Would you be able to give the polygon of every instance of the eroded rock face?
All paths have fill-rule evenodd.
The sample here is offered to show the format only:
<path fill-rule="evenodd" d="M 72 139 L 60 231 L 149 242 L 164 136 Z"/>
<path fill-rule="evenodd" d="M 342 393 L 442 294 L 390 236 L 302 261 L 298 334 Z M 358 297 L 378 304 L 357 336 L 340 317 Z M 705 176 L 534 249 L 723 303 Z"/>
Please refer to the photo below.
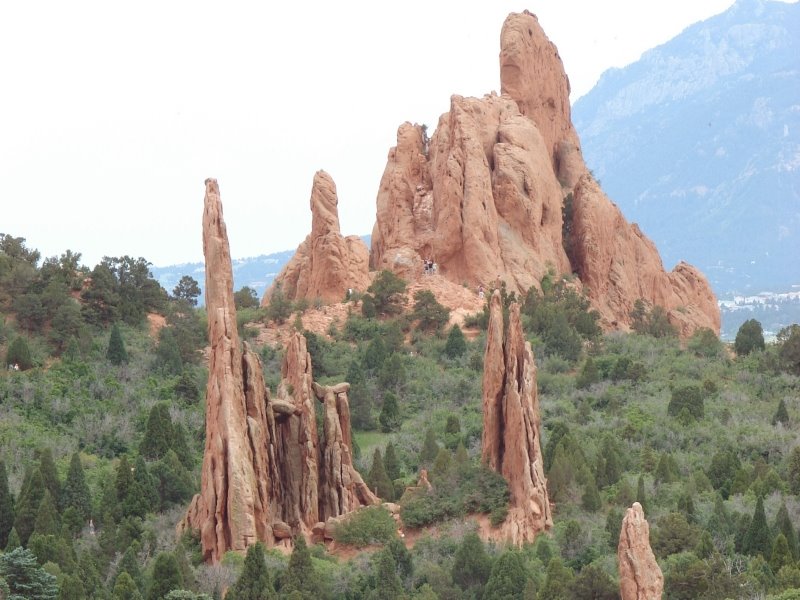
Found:
<path fill-rule="evenodd" d="M 314 526 L 326 518 L 340 516 L 361 506 L 378 503 L 352 465 L 347 382 L 327 389 L 313 383 L 312 368 L 304 337 L 296 332 L 288 343 L 276 398 L 272 399 L 264 382 L 261 360 L 245 342 L 240 350 L 233 294 L 231 259 L 217 182 L 210 178 L 206 183 L 203 234 L 206 271 L 206 300 L 210 349 L 206 415 L 206 440 L 200 493 L 194 497 L 184 519 L 178 525 L 178 532 L 188 529 L 199 530 L 205 560 L 215 562 L 228 550 L 243 551 L 258 540 L 269 546 L 299 534 L 311 537 Z M 324 439 L 320 444 L 315 417 L 315 398 L 325 403 Z"/>
<path fill-rule="evenodd" d="M 348 289 L 364 291 L 369 285 L 369 251 L 363 241 L 357 236 L 343 237 L 340 232 L 338 212 L 338 198 L 334 181 L 329 174 L 319 170 L 314 177 L 310 201 L 312 216 L 312 231 L 301 244 L 292 258 L 284 267 L 264 296 L 262 306 L 267 304 L 275 285 L 279 284 L 289 300 L 305 299 L 312 300 L 319 299 L 328 303 L 342 301 Z"/>
<path fill-rule="evenodd" d="M 645 518 L 643 510 L 640 503 L 636 502 L 627 511 L 623 520 L 618 549 L 621 600 L 661 600 L 663 590 L 663 576 L 654 556 L 649 543 L 649 525 Z"/>
<path fill-rule="evenodd" d="M 556 48 L 547 38 L 534 15 L 527 12 L 509 15 L 502 29 L 500 60 L 502 96 L 491 94 L 479 99 L 453 96 L 430 141 L 420 126 L 405 123 L 398 128 L 396 148 L 391 148 L 378 193 L 370 259 L 372 269 L 389 269 L 410 281 L 422 276 L 423 259 L 434 259 L 442 276 L 456 283 L 489 287 L 504 281 L 510 291 L 527 292 L 551 269 L 562 275 L 579 274 L 607 329 L 628 327 L 631 305 L 640 297 L 649 305 L 662 305 L 684 337 L 703 326 L 719 332 L 719 311 L 707 280 L 695 269 L 683 264 L 666 274 L 655 246 L 633 225 L 628 223 L 599 189 L 593 191 L 570 115 L 569 84 Z"/>
<path fill-rule="evenodd" d="M 483 392 L 484 428 L 482 442 L 482 460 L 487 466 L 503 475 L 509 484 L 510 496 L 509 515 L 501 526 L 502 537 L 518 547 L 527 542 L 533 542 L 537 534 L 550 528 L 552 521 L 540 443 L 541 426 L 536 379 L 536 368 L 530 343 L 525 340 L 520 320 L 519 304 L 511 303 L 508 329 L 504 336 L 501 297 L 499 291 L 495 291 L 490 302 L 490 311 L 484 367 Z"/>

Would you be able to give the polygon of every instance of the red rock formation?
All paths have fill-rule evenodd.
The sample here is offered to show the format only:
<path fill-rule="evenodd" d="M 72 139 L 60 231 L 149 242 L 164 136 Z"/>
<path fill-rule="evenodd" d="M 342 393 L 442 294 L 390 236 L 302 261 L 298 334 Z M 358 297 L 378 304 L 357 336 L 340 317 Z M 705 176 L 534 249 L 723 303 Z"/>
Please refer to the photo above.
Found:
<path fill-rule="evenodd" d="M 658 600 L 662 599 L 663 583 L 663 576 L 654 556 L 649 543 L 649 526 L 640 503 L 636 502 L 628 509 L 623 520 L 618 549 L 621 600 Z"/>
<path fill-rule="evenodd" d="M 510 507 L 508 516 L 501 526 L 502 537 L 518 547 L 527 542 L 533 542 L 537 534 L 550 528 L 552 521 L 540 444 L 540 431 L 541 427 L 536 379 L 536 368 L 530 343 L 525 340 L 520 320 L 519 304 L 511 303 L 508 329 L 503 336 L 503 318 L 500 292 L 495 290 L 490 302 L 490 314 L 484 365 L 483 396 L 484 428 L 482 442 L 482 460 L 486 465 L 502 474 L 509 483 Z"/>
<path fill-rule="evenodd" d="M 245 342 L 241 351 L 237 331 L 229 248 L 217 183 L 211 178 L 206 183 L 203 235 L 206 264 L 206 300 L 210 348 L 206 416 L 206 442 L 202 472 L 201 492 L 193 498 L 185 518 L 178 525 L 178 532 L 187 529 L 199 530 L 205 560 L 217 562 L 227 550 L 243 551 L 258 540 L 270 545 L 298 534 L 309 536 L 322 517 L 337 516 L 378 501 L 367 488 L 353 466 L 350 456 L 351 437 L 346 383 L 330 388 L 317 387 L 325 403 L 325 438 L 321 449 L 317 431 L 311 362 L 303 336 L 297 333 L 290 339 L 282 366 L 282 379 L 275 399 L 271 399 L 264 382 L 261 361 Z"/>
<path fill-rule="evenodd" d="M 284 267 L 262 299 L 262 305 L 266 305 L 276 284 L 280 284 L 287 298 L 293 300 L 304 298 L 309 300 L 320 299 L 326 302 L 341 302 L 349 288 L 364 291 L 369 285 L 369 252 L 363 241 L 357 236 L 343 237 L 340 232 L 336 186 L 330 175 L 323 171 L 318 171 L 314 176 L 310 202 L 312 217 L 312 231 L 301 244 L 292 258 Z"/>
<path fill-rule="evenodd" d="M 396 147 L 391 149 L 379 189 L 370 260 L 373 269 L 389 269 L 412 281 L 422 273 L 422 259 L 436 260 L 441 275 L 454 282 L 489 286 L 501 278 L 512 291 L 525 292 L 551 269 L 562 275 L 578 272 L 607 329 L 628 327 L 630 307 L 640 297 L 649 305 L 663 305 L 683 337 L 703 326 L 719 332 L 719 311 L 709 285 L 698 271 L 681 263 L 669 275 L 663 270 L 656 248 L 635 226 L 627 223 L 613 204 L 591 182 L 570 117 L 569 84 L 556 48 L 547 38 L 534 15 L 527 12 L 509 15 L 502 28 L 500 60 L 502 97 L 492 94 L 480 99 L 454 96 L 430 141 L 421 127 L 405 123 L 398 130 Z M 571 214 L 565 199 L 573 193 L 573 210 Z M 562 211 L 570 221 L 564 226 Z"/>

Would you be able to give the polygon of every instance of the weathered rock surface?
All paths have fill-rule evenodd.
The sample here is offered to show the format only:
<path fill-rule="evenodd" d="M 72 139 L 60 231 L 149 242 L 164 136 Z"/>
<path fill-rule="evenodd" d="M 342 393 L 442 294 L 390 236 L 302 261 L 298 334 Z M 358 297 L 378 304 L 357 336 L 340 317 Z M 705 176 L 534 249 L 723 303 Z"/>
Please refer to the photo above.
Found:
<path fill-rule="evenodd" d="M 627 511 L 623 520 L 618 549 L 621 600 L 661 600 L 663 591 L 663 575 L 657 563 L 649 543 L 649 526 L 640 503 L 636 502 Z"/>
<path fill-rule="evenodd" d="M 289 300 L 306 299 L 310 300 L 319 299 L 325 302 L 340 302 L 349 289 L 364 291 L 369 285 L 369 250 L 358 236 L 341 236 L 338 212 L 338 198 L 335 183 L 329 174 L 319 170 L 314 177 L 310 201 L 312 216 L 312 231 L 300 245 L 291 260 L 286 264 L 262 299 L 262 305 L 266 305 L 276 285 L 281 285 L 281 289 Z"/>
<path fill-rule="evenodd" d="M 518 303 L 511 303 L 508 330 L 504 333 L 500 291 L 495 291 L 491 298 L 483 381 L 483 411 L 484 427 L 482 441 L 482 461 L 490 468 L 502 474 L 509 484 L 510 496 L 509 515 L 499 529 L 504 539 L 517 546 L 534 541 L 537 534 L 550 528 L 552 521 L 540 443 L 541 424 L 536 379 L 536 368 L 530 343 L 525 340 L 521 324 Z"/>
<path fill-rule="evenodd" d="M 397 145 L 390 150 L 378 193 L 370 259 L 372 269 L 389 269 L 412 281 L 422 276 L 422 260 L 434 259 L 442 276 L 454 282 L 490 286 L 503 279 L 511 291 L 524 292 L 538 283 L 551 268 L 563 276 L 578 272 L 607 329 L 628 327 L 630 308 L 637 299 L 664 307 L 684 337 L 701 326 L 719 331 L 719 311 L 707 280 L 694 268 L 680 263 L 669 275 L 664 270 L 656 248 L 635 225 L 629 224 L 598 187 L 593 188 L 570 117 L 569 84 L 556 48 L 547 38 L 534 15 L 527 12 L 509 15 L 502 29 L 500 60 L 502 96 L 491 94 L 479 99 L 453 96 L 430 141 L 422 127 L 405 122 L 397 131 Z"/>
<path fill-rule="evenodd" d="M 327 517 L 337 517 L 361 506 L 378 503 L 352 465 L 349 407 L 346 393 L 349 383 L 324 388 L 313 383 L 312 367 L 304 336 L 296 332 L 289 341 L 282 366 L 282 378 L 274 401 L 265 385 L 261 361 L 245 342 L 241 349 L 237 332 L 230 253 L 217 182 L 210 178 L 206 183 L 203 235 L 206 270 L 206 301 L 210 347 L 206 416 L 206 440 L 200 493 L 194 497 L 184 519 L 178 525 L 178 532 L 187 529 L 199 530 L 205 560 L 216 562 L 229 550 L 244 551 L 251 544 L 261 540 L 269 545 L 299 534 L 312 537 L 313 528 Z M 316 396 L 325 403 L 324 437 L 321 444 L 317 431 L 315 409 Z"/>

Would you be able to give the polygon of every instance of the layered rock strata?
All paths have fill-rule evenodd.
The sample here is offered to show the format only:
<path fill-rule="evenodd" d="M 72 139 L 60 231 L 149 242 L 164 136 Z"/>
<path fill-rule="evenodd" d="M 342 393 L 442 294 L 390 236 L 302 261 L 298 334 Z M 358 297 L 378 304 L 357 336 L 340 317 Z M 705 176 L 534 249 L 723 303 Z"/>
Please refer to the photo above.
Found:
<path fill-rule="evenodd" d="M 194 497 L 178 530 L 199 530 L 204 560 L 216 562 L 228 550 L 243 551 L 258 540 L 270 545 L 299 534 L 310 537 L 314 529 L 324 525 L 322 520 L 338 517 L 362 506 L 380 502 L 368 489 L 352 464 L 347 382 L 326 388 L 313 383 L 312 367 L 304 337 L 296 332 L 289 341 L 281 372 L 282 377 L 274 400 L 265 385 L 260 357 L 238 339 L 230 254 L 217 181 L 207 179 L 202 235 L 206 264 L 206 300 L 210 348 L 206 408 L 206 437 L 200 493 Z M 324 436 L 320 439 L 316 426 L 315 403 L 317 399 L 324 404 Z"/>
<path fill-rule="evenodd" d="M 310 201 L 312 216 L 312 231 L 300 245 L 291 260 L 286 264 L 262 298 L 262 305 L 266 305 L 276 285 L 280 285 L 287 298 L 291 300 L 304 299 L 312 300 L 319 299 L 328 303 L 342 301 L 349 289 L 364 291 L 370 285 L 369 270 L 369 250 L 359 236 L 341 236 L 338 212 L 338 197 L 335 184 L 330 174 L 319 170 L 314 176 Z"/>
<path fill-rule="evenodd" d="M 663 589 L 663 575 L 657 563 L 649 543 L 649 525 L 645 518 L 643 510 L 640 503 L 636 502 L 627 511 L 623 520 L 618 548 L 618 554 L 621 600 L 661 600 Z"/>
<path fill-rule="evenodd" d="M 511 303 L 508 327 L 504 335 L 502 302 L 499 291 L 494 291 L 491 300 L 484 366 L 483 389 L 483 416 L 482 461 L 490 468 L 502 474 L 508 483 L 510 494 L 509 515 L 499 529 L 504 539 L 517 546 L 534 541 L 536 535 L 552 527 L 552 519 L 543 464 L 540 441 L 541 424 L 538 399 L 535 363 L 530 343 L 525 340 L 521 324 L 518 303 Z"/>
<path fill-rule="evenodd" d="M 378 193 L 370 259 L 372 269 L 389 269 L 412 281 L 422 275 L 423 259 L 435 260 L 441 275 L 457 283 L 490 286 L 504 281 L 509 289 L 521 293 L 538 286 L 541 279 L 550 269 L 564 275 L 578 273 L 606 329 L 630 327 L 630 308 L 639 297 L 650 306 L 661 305 L 684 337 L 702 326 L 719 332 L 719 311 L 708 283 L 698 270 L 682 263 L 666 274 L 655 246 L 633 225 L 628 223 L 591 177 L 582 158 L 579 140 L 570 118 L 569 83 L 556 48 L 547 38 L 534 15 L 527 12 L 509 15 L 502 28 L 500 53 L 501 95 L 490 94 L 479 99 L 453 96 L 430 141 L 423 127 L 406 123 L 398 129 L 396 146 L 390 150 Z"/>

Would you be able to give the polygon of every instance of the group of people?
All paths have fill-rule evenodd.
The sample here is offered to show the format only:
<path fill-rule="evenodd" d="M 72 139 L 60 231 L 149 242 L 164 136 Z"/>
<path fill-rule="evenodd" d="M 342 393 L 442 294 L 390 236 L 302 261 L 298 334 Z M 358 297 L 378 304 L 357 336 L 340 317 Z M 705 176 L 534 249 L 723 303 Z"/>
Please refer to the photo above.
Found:
<path fill-rule="evenodd" d="M 437 264 L 430 259 L 423 259 L 424 267 L 424 274 L 428 275 L 432 275 L 436 273 L 437 269 Z"/>

